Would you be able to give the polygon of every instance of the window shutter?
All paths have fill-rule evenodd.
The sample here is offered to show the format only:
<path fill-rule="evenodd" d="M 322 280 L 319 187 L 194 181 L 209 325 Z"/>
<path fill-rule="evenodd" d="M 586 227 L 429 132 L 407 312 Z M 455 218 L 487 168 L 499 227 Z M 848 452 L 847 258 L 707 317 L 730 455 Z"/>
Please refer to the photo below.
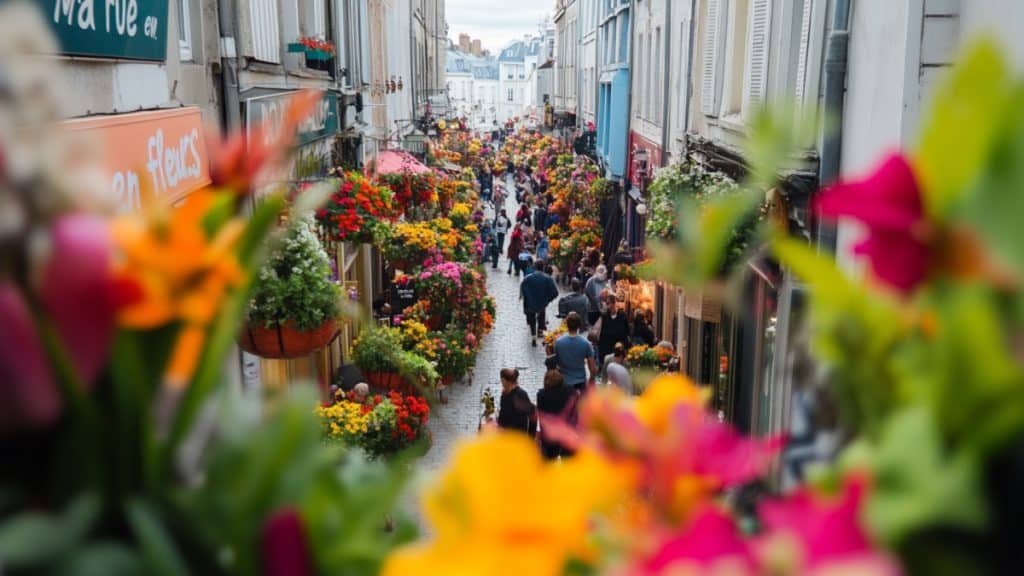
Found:
<path fill-rule="evenodd" d="M 803 103 L 805 96 L 810 35 L 810 29 L 812 12 L 813 0 L 804 0 L 802 10 L 800 38 L 795 83 L 795 98 L 798 105 Z"/>
<path fill-rule="evenodd" d="M 706 7 L 703 44 L 701 109 L 704 114 L 710 116 L 716 116 L 718 112 L 720 92 L 720 86 L 718 75 L 721 47 L 721 21 L 724 9 L 722 0 L 708 0 Z"/>
<path fill-rule="evenodd" d="M 280 45 L 277 0 L 251 0 L 250 10 L 252 37 L 252 55 L 254 59 L 265 62 L 280 63 Z"/>
<path fill-rule="evenodd" d="M 745 116 L 755 113 L 761 107 L 765 100 L 768 66 L 768 54 L 771 24 L 770 11 L 770 0 L 751 0 L 750 8 L 747 65 L 746 91 L 743 110 Z"/>

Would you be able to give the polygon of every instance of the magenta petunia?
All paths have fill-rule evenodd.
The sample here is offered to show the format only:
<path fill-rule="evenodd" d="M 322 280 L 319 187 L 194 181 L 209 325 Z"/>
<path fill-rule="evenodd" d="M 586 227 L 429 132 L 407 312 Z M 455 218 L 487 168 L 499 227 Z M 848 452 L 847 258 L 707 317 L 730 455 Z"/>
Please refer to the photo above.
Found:
<path fill-rule="evenodd" d="M 664 541 L 637 572 L 643 574 L 671 574 L 708 573 L 728 565 L 731 574 L 754 574 L 756 564 L 749 543 L 743 539 L 731 517 L 710 506 L 697 512 L 687 528 L 682 532 Z"/>
<path fill-rule="evenodd" d="M 847 217 L 860 222 L 865 228 L 865 238 L 854 247 L 854 252 L 867 258 L 874 274 L 879 280 L 903 293 L 911 292 L 926 279 L 929 271 L 929 246 L 926 235 L 927 224 L 920 185 L 908 160 L 900 153 L 889 155 L 872 174 L 860 180 L 842 181 L 824 191 L 816 202 L 817 211 L 825 218 Z"/>
<path fill-rule="evenodd" d="M 262 531 L 262 568 L 261 573 L 265 576 L 299 576 L 310 575 L 314 573 L 304 526 L 301 518 L 296 510 L 288 508 L 276 512 L 264 523 Z"/>

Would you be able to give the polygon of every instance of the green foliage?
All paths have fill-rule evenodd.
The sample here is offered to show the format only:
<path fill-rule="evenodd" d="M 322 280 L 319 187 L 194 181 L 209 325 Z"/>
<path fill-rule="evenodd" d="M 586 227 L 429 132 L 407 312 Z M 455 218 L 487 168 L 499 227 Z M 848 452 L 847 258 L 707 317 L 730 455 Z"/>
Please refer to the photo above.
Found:
<path fill-rule="evenodd" d="M 361 331 L 353 347 L 353 361 L 363 372 L 374 372 L 393 371 L 395 366 L 394 356 L 402 348 L 402 340 L 400 332 L 396 328 L 379 326 L 368 326 Z"/>
<path fill-rule="evenodd" d="M 313 329 L 338 315 L 340 295 L 340 289 L 332 280 L 329 260 L 316 235 L 312 218 L 304 217 L 294 221 L 280 247 L 276 249 L 260 271 L 250 305 L 249 314 L 250 320 L 262 323 L 269 327 L 291 321 L 301 330 Z"/>
<path fill-rule="evenodd" d="M 1005 130 L 1007 116 L 1013 112 L 1009 105 L 1013 97 L 1008 67 L 998 48 L 993 43 L 980 43 L 971 49 L 934 94 L 932 108 L 922 130 L 917 159 L 917 165 L 925 192 L 925 205 L 930 217 L 937 220 L 948 218 L 951 210 L 969 189 L 984 168 L 997 142 L 996 135 Z"/>
<path fill-rule="evenodd" d="M 913 534 L 929 527 L 941 526 L 977 531 L 985 527 L 987 513 L 982 491 L 980 469 L 973 453 L 962 451 L 952 454 L 945 448 L 934 415 L 924 407 L 914 407 L 899 412 L 887 421 L 879 442 L 867 459 L 873 473 L 871 494 L 866 507 L 866 520 L 873 534 L 889 545 L 897 545 Z"/>
<path fill-rule="evenodd" d="M 367 464 L 356 454 L 346 454 L 339 447 L 321 442 L 320 423 L 308 407 L 316 403 L 312 393 L 289 396 L 268 421 L 261 421 L 249 405 L 228 401 L 220 420 L 225 427 L 207 455 L 208 464 L 202 485 L 197 490 L 184 492 L 179 499 L 189 526 L 194 527 L 204 549 L 217 555 L 226 573 L 258 574 L 261 529 L 267 517 L 282 508 L 297 508 L 302 518 L 318 573 L 377 574 L 388 551 L 410 538 L 413 530 L 407 518 L 398 515 L 397 499 L 408 475 L 401 460 L 392 466 Z M 397 529 L 389 533 L 384 530 L 388 516 L 396 519 Z"/>

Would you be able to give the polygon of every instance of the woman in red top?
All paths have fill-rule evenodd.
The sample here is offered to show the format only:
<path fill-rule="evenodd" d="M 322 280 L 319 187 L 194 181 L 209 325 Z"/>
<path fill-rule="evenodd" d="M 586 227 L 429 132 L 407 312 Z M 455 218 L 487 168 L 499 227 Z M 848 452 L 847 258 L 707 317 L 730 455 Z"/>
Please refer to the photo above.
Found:
<path fill-rule="evenodd" d="M 518 263 L 518 257 L 524 246 L 524 239 L 522 231 L 520 227 L 516 226 L 511 234 L 507 254 L 509 262 L 507 273 L 512 275 L 513 267 L 519 272 Z"/>

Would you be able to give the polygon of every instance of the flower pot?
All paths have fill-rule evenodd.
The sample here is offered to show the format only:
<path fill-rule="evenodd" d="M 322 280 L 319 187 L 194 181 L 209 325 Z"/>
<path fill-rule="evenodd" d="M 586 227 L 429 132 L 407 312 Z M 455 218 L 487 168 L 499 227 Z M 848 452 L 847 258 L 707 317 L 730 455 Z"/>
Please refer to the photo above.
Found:
<path fill-rule="evenodd" d="M 394 391 L 407 395 L 411 395 L 422 396 L 423 391 L 416 386 L 408 382 L 399 374 L 394 372 L 377 371 L 375 372 L 366 372 L 364 375 L 367 382 L 373 389 L 387 392 Z"/>
<path fill-rule="evenodd" d="M 338 332 L 335 319 L 330 319 L 318 327 L 310 330 L 298 330 L 291 321 L 270 328 L 258 323 L 246 323 L 238 337 L 238 344 L 243 350 L 264 358 L 287 359 L 306 356 L 326 346 Z"/>

